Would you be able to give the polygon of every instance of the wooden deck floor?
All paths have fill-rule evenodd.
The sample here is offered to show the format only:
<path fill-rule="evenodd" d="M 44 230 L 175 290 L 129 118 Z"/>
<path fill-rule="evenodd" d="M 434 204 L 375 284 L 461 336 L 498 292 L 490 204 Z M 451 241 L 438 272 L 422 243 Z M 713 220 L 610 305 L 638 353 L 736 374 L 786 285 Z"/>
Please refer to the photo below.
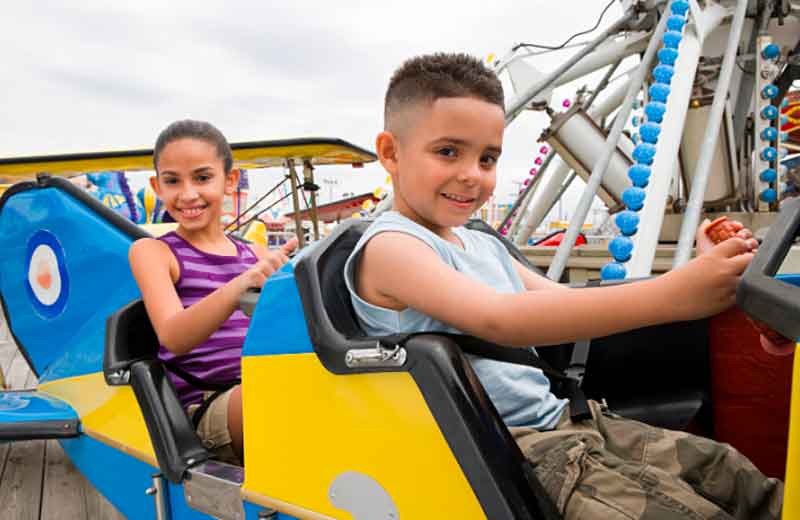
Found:
<path fill-rule="evenodd" d="M 0 520 L 75 519 L 102 519 L 117 520 L 125 518 L 101 495 L 92 487 L 70 462 L 56 441 L 24 441 L 0 444 Z M 0 368 L 10 389 L 24 389 L 36 387 L 36 378 L 9 335 L 0 311 Z"/>

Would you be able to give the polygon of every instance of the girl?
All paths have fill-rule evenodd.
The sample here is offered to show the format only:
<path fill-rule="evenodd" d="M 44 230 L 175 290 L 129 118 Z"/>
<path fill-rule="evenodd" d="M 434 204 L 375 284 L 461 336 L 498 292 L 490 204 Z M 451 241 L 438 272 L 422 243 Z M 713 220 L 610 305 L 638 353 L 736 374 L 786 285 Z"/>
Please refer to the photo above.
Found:
<path fill-rule="evenodd" d="M 129 260 L 150 319 L 161 343 L 159 355 L 171 369 L 170 377 L 205 446 L 221 460 L 241 464 L 243 456 L 241 389 L 239 383 L 226 389 L 225 382 L 238 381 L 241 371 L 241 351 L 249 320 L 237 307 L 241 295 L 250 287 L 261 287 L 269 276 L 287 262 L 287 255 L 298 246 L 295 238 L 277 251 L 270 251 L 259 245 L 246 245 L 232 240 L 225 235 L 220 219 L 224 195 L 232 195 L 238 183 L 239 172 L 232 169 L 232 153 L 228 142 L 218 129 L 206 122 L 185 120 L 174 122 L 162 131 L 156 142 L 153 159 L 156 176 L 150 179 L 151 185 L 170 215 L 178 224 L 177 229 L 157 239 L 140 239 L 131 246 Z M 221 390 L 211 393 L 200 389 L 219 386 Z"/>

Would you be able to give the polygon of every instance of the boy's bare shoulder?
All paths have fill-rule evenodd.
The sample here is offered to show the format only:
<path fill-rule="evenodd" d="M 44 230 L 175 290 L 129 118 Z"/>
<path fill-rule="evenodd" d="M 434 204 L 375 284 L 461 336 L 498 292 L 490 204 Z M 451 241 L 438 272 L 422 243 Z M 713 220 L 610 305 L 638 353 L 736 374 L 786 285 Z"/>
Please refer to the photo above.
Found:
<path fill-rule="evenodd" d="M 383 261 L 393 263 L 397 261 L 402 262 L 408 259 L 410 255 L 415 255 L 421 252 L 433 252 L 433 249 L 424 241 L 420 238 L 407 232 L 399 231 L 382 231 L 371 237 L 364 246 L 362 258 L 370 257 L 375 260 Z"/>

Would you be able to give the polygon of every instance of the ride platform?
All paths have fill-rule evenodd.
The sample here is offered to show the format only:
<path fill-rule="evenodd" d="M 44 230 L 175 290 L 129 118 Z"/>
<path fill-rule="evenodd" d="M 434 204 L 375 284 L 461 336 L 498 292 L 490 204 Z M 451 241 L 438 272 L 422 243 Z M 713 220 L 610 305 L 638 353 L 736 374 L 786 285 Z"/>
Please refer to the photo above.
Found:
<path fill-rule="evenodd" d="M 0 519 L 29 520 L 67 518 L 79 520 L 87 519 L 121 520 L 125 518 L 101 495 L 86 480 L 71 463 L 56 440 L 31 440 L 0 444 Z M 10 390 L 21 390 L 35 387 L 37 379 L 8 333 L 4 321 L 0 317 L 0 369 Z"/>

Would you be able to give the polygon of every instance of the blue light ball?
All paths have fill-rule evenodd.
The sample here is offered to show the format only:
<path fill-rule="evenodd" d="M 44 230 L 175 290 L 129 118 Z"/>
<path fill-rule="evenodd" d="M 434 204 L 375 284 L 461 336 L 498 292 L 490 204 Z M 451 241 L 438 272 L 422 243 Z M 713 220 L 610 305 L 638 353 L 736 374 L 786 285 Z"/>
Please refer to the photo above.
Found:
<path fill-rule="evenodd" d="M 645 107 L 644 111 L 647 116 L 648 120 L 652 122 L 661 123 L 663 119 L 663 116 L 666 110 L 666 105 L 661 102 L 653 101 L 648 103 Z"/>
<path fill-rule="evenodd" d="M 609 262 L 602 268 L 600 274 L 602 280 L 621 280 L 625 279 L 626 271 L 625 267 L 621 264 L 616 262 Z"/>
<path fill-rule="evenodd" d="M 642 188 L 636 187 L 629 187 L 623 191 L 622 197 L 623 201 L 630 210 L 635 211 L 639 211 L 643 207 L 646 194 Z"/>
<path fill-rule="evenodd" d="M 651 165 L 656 152 L 656 147 L 649 143 L 644 142 L 637 145 L 634 149 L 632 155 L 635 160 L 640 163 L 647 165 Z"/>
<path fill-rule="evenodd" d="M 642 125 L 639 131 L 641 137 L 644 142 L 654 144 L 657 142 L 661 129 L 659 124 L 651 122 L 647 122 Z"/>
<path fill-rule="evenodd" d="M 666 84 L 662 83 L 655 83 L 650 86 L 649 91 L 650 98 L 654 101 L 665 103 L 667 99 L 670 92 L 670 86 Z"/>
<path fill-rule="evenodd" d="M 638 144 L 640 140 L 638 133 L 633 133 L 631 136 L 631 140 L 634 144 Z"/>
<path fill-rule="evenodd" d="M 759 178 L 762 182 L 769 183 L 775 182 L 777 178 L 777 173 L 773 168 L 768 168 L 759 173 Z"/>
<path fill-rule="evenodd" d="M 657 82 L 662 83 L 669 84 L 675 72 L 673 67 L 669 65 L 661 64 L 654 68 L 653 72 L 653 76 Z"/>
<path fill-rule="evenodd" d="M 632 126 L 636 127 L 637 126 L 638 126 L 640 122 L 640 118 L 637 116 L 633 116 L 631 120 Z"/>
<path fill-rule="evenodd" d="M 778 95 L 779 91 L 775 85 L 770 84 L 763 87 L 761 94 L 762 99 L 771 99 Z"/>
<path fill-rule="evenodd" d="M 778 132 L 775 128 L 771 127 L 766 127 L 761 131 L 760 136 L 762 140 L 766 141 L 770 141 L 774 140 L 778 136 Z"/>
<path fill-rule="evenodd" d="M 685 17 L 677 15 L 670 15 L 667 20 L 667 26 L 668 30 L 672 31 L 681 32 L 686 22 Z"/>
<path fill-rule="evenodd" d="M 788 132 L 780 132 L 780 142 L 784 142 L 788 141 L 789 137 L 789 136 Z"/>
<path fill-rule="evenodd" d="M 760 153 L 761 159 L 765 161 L 771 161 L 777 158 L 778 153 L 774 147 L 769 146 L 762 149 Z"/>
<path fill-rule="evenodd" d="M 678 56 L 678 51 L 674 48 L 668 47 L 664 47 L 658 51 L 658 58 L 660 63 L 674 66 Z"/>
<path fill-rule="evenodd" d="M 770 43 L 764 47 L 761 52 L 762 57 L 767 60 L 773 60 L 777 58 L 780 54 L 780 49 L 775 43 Z"/>
<path fill-rule="evenodd" d="M 621 233 L 626 236 L 634 235 L 637 232 L 640 219 L 638 215 L 634 212 L 629 210 L 624 210 L 617 214 L 615 218 L 615 222 Z"/>
<path fill-rule="evenodd" d="M 665 31 L 663 38 L 663 42 L 665 47 L 671 49 L 677 49 L 679 46 L 682 39 L 682 33 L 675 31 Z"/>
<path fill-rule="evenodd" d="M 762 118 L 768 120 L 774 120 L 778 115 L 778 109 L 772 105 L 768 105 L 763 108 L 760 113 Z"/>
<path fill-rule="evenodd" d="M 788 116 L 784 115 L 780 117 L 780 126 L 785 126 L 787 123 L 788 125 Z"/>
<path fill-rule="evenodd" d="M 651 173 L 650 167 L 643 164 L 635 164 L 629 168 L 628 175 L 634 186 L 642 188 L 647 187 Z"/>
<path fill-rule="evenodd" d="M 759 198 L 763 201 L 769 203 L 774 203 L 777 199 L 777 191 L 771 188 L 767 188 L 759 194 Z"/>
<path fill-rule="evenodd" d="M 674 0 L 670 6 L 671 10 L 674 15 L 683 16 L 686 14 L 689 8 L 689 2 L 685 0 Z"/>
<path fill-rule="evenodd" d="M 784 98 L 781 102 L 780 106 L 782 109 L 787 107 L 789 103 L 788 99 Z"/>
<path fill-rule="evenodd" d="M 633 243 L 632 239 L 626 236 L 619 236 L 612 240 L 609 245 L 609 251 L 617 262 L 627 262 L 632 257 Z"/>

